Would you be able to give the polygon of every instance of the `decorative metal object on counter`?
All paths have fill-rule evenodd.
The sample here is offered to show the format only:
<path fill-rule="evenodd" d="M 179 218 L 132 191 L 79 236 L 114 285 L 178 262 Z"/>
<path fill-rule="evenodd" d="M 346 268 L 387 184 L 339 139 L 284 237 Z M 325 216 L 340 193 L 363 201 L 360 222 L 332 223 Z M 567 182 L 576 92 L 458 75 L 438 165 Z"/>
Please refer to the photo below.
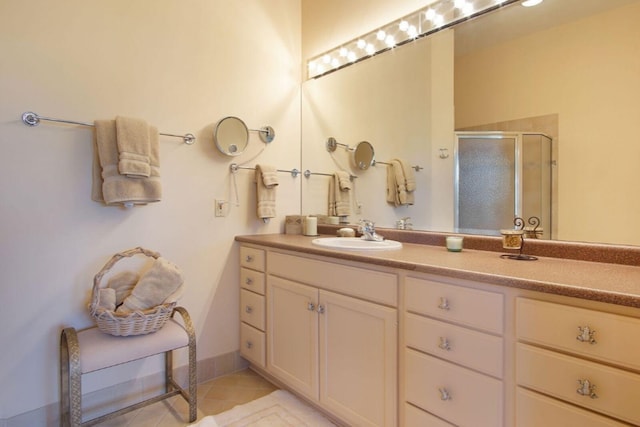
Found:
<path fill-rule="evenodd" d="M 534 216 L 529 218 L 527 222 L 531 226 L 525 227 L 525 221 L 519 217 L 514 218 L 514 229 L 501 230 L 503 241 L 503 248 L 510 250 L 518 250 L 519 254 L 505 254 L 501 255 L 501 258 L 517 260 L 524 260 L 529 261 L 538 259 L 537 257 L 523 254 L 525 238 L 538 238 L 538 236 L 542 234 L 542 229 L 538 228 L 540 224 L 540 219 Z"/>

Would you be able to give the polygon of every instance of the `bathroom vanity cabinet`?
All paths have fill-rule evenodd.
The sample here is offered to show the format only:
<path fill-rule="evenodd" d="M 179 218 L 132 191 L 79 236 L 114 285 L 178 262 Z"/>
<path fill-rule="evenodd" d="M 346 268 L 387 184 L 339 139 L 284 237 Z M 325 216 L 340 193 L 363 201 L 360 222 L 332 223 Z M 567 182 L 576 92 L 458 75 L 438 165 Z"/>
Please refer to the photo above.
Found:
<path fill-rule="evenodd" d="M 525 427 L 582 425 L 594 427 L 640 425 L 640 289 L 619 287 L 623 277 L 640 284 L 640 268 L 552 259 L 541 260 L 536 264 L 503 260 L 494 253 L 467 251 L 453 255 L 442 248 L 407 244 L 400 251 L 372 254 L 314 249 L 308 240 L 295 236 L 247 237 L 240 249 L 244 257 L 250 251 L 253 264 L 241 260 L 241 299 L 243 306 L 256 295 L 250 306 L 261 306 L 264 310 L 241 315 L 243 341 L 253 333 L 251 346 L 244 345 L 241 352 L 253 365 L 348 425 L 369 426 L 435 427 L 458 426 Z M 579 281 L 574 277 L 578 267 L 583 275 Z M 564 268 L 575 273 L 564 275 Z"/>

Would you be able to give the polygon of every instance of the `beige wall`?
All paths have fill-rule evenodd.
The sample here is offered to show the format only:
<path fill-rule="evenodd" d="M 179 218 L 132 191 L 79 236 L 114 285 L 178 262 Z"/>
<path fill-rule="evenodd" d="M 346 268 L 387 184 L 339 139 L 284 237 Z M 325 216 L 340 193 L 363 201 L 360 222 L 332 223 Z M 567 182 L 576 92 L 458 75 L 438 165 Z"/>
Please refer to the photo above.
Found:
<path fill-rule="evenodd" d="M 580 240 L 636 244 L 640 243 L 640 229 L 635 224 L 640 214 L 640 200 L 631 190 L 640 180 L 638 161 L 640 157 L 640 141 L 637 130 L 637 122 L 640 115 L 640 44 L 640 27 L 637 23 L 640 12 L 640 4 L 636 3 L 602 14 L 540 32 L 481 52 L 456 59 L 455 99 L 457 128 L 461 128 L 529 117 L 558 114 L 558 238 L 564 240 Z"/>
<path fill-rule="evenodd" d="M 284 215 L 299 212 L 300 179 L 281 174 L 277 205 L 279 218 L 266 225 L 256 219 L 252 172 L 240 171 L 237 176 L 240 206 L 231 206 L 228 218 L 214 218 L 214 199 L 230 199 L 233 195 L 228 167 L 230 162 L 250 160 L 263 146 L 253 132 L 248 153 L 239 158 L 225 158 L 215 151 L 211 135 L 212 124 L 226 115 L 238 115 L 253 129 L 268 124 L 274 127 L 278 136 L 255 161 L 285 168 L 299 167 L 300 100 L 300 4 L 298 0 L 256 0 L 249 2 L 213 0 L 134 2 L 123 0 L 103 2 L 34 0 L 29 2 L 0 1 L 0 141 L 0 242 L 0 340 L 4 347 L 0 354 L 0 420 L 58 401 L 58 339 L 61 327 L 91 325 L 86 306 L 94 275 L 115 252 L 140 245 L 154 249 L 182 268 L 188 288 L 180 303 L 191 312 L 197 328 L 199 361 L 238 350 L 238 263 L 234 235 L 282 231 Z M 145 119 L 167 133 L 195 133 L 198 142 L 189 147 L 176 138 L 160 138 L 163 202 L 128 210 L 102 206 L 90 200 L 92 148 L 92 131 L 88 128 L 44 123 L 31 129 L 20 122 L 22 112 L 32 110 L 45 116 L 84 121 L 126 115 Z M 85 391 L 124 381 L 124 375 L 104 375 L 102 385 L 89 379 Z M 136 364 L 129 373 L 140 377 L 159 370 L 160 364 Z"/>

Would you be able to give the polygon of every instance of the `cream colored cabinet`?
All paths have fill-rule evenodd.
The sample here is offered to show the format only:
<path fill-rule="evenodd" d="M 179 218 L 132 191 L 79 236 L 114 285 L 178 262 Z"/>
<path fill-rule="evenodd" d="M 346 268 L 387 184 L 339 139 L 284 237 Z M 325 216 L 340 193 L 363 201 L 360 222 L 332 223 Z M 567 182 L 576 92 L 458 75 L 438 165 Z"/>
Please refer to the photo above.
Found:
<path fill-rule="evenodd" d="M 393 274 L 344 265 L 332 264 L 323 261 L 271 252 L 268 254 L 269 272 L 267 279 L 267 371 L 274 376 L 350 425 L 359 426 L 395 426 L 397 422 L 397 310 L 393 305 L 396 301 L 397 277 Z M 387 305 L 355 297 L 367 286 L 374 299 L 382 299 Z M 316 271 L 324 272 L 317 276 Z"/>
<path fill-rule="evenodd" d="M 265 332 L 266 322 L 265 299 L 265 251 L 257 248 L 242 246 L 240 250 L 240 318 L 241 322 L 240 333 L 240 352 L 243 357 L 260 367 L 266 367 L 266 339 Z"/>
<path fill-rule="evenodd" d="M 405 400 L 403 417 L 405 426 L 443 425 L 499 427 L 503 425 L 504 411 L 503 359 L 504 351 L 503 335 L 504 323 L 504 296 L 500 293 L 442 282 L 435 278 L 407 277 L 405 281 L 404 345 L 404 375 L 403 382 Z"/>
<path fill-rule="evenodd" d="M 530 426 L 535 419 L 543 420 L 558 417 L 568 421 L 568 425 L 624 425 L 598 414 L 636 425 L 640 425 L 640 411 L 638 407 L 640 400 L 640 319 L 601 311 L 526 298 L 516 298 L 516 332 L 518 341 L 516 351 L 516 380 L 518 385 L 516 418 L 518 426 Z M 534 391 L 555 398 L 543 397 Z M 581 422 L 588 418 L 591 423 Z"/>

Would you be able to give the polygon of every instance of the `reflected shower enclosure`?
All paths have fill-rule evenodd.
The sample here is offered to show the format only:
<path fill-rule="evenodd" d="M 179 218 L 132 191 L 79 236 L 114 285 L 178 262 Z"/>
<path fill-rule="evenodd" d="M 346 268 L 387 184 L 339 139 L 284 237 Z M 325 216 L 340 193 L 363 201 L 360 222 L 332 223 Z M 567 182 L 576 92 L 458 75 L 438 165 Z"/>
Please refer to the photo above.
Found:
<path fill-rule="evenodd" d="M 462 233 L 500 235 L 499 230 L 513 228 L 514 217 L 528 218 L 534 216 L 540 218 L 540 226 L 543 230 L 541 238 L 552 239 L 552 138 L 540 133 L 502 132 L 456 132 L 455 153 L 455 198 L 454 224 L 456 231 Z"/>

